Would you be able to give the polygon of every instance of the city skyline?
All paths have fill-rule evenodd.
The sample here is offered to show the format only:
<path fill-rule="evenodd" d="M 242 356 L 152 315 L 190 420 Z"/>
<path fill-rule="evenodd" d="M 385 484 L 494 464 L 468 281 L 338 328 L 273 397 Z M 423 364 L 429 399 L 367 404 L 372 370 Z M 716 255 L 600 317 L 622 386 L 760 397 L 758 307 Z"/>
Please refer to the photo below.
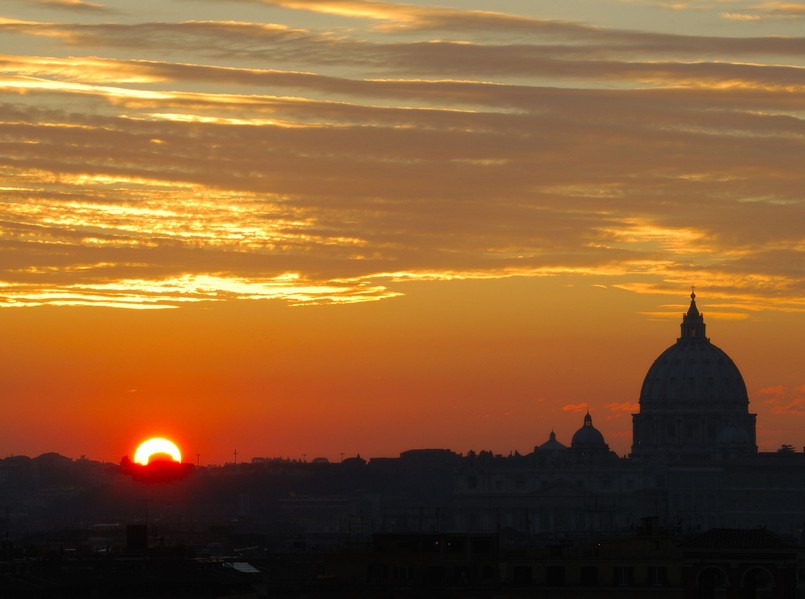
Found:
<path fill-rule="evenodd" d="M 628 454 L 641 382 L 655 357 L 675 341 L 693 284 L 713 342 L 733 358 L 746 380 L 761 451 L 773 451 L 784 443 L 800 448 L 805 405 L 801 339 L 805 328 L 803 237 L 805 14 L 797 3 L 608 1 L 540 4 L 515 0 L 405 3 L 361 0 L 204 0 L 200 2 L 12 0 L 0 9 L 0 308 L 0 389 L 6 425 L 0 429 L 0 456 L 49 452 L 116 462 L 149 436 L 166 436 L 203 463 L 223 463 L 233 456 L 393 456 L 408 449 L 440 446 L 458 451 L 529 452 L 553 430 L 567 443 L 588 409 L 613 451 Z"/>

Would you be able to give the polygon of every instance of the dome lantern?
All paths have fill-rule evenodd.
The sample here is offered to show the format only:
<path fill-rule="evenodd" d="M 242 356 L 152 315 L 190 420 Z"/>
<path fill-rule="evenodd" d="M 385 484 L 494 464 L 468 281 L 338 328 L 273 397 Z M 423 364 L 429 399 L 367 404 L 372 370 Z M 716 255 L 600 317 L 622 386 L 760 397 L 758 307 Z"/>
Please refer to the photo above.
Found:
<path fill-rule="evenodd" d="M 696 295 L 693 290 L 690 295 L 691 299 L 690 306 L 687 313 L 683 315 L 683 319 L 681 325 L 681 336 L 677 341 L 688 341 L 692 340 L 710 342 L 705 334 L 706 326 L 703 318 L 703 314 L 699 313 L 695 301 Z"/>

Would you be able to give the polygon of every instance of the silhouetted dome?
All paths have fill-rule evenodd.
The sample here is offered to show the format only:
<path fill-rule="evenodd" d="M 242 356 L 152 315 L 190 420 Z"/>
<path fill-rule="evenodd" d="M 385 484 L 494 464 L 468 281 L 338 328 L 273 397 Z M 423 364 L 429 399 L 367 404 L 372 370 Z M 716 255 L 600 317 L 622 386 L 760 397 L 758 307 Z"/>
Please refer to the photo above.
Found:
<path fill-rule="evenodd" d="M 604 450 L 608 449 L 603 436 L 592 424 L 591 416 L 588 411 L 585 417 L 583 426 L 574 434 L 571 443 L 572 449 L 593 450 Z"/>
<path fill-rule="evenodd" d="M 550 435 L 549 440 L 535 448 L 539 451 L 560 451 L 567 450 L 567 446 L 556 440 L 556 436 L 554 431 L 551 431 Z"/>
<path fill-rule="evenodd" d="M 706 327 L 703 315 L 697 310 L 695 293 L 691 293 L 690 307 L 682 319 L 680 337 L 653 362 L 644 379 L 639 400 L 640 412 L 633 415 L 633 433 L 632 456 L 640 459 L 658 457 L 664 460 L 700 460 L 719 455 L 749 454 L 758 451 L 755 442 L 756 414 L 749 414 L 749 401 L 746 386 L 739 370 L 726 353 L 710 342 L 705 333 Z"/>
<path fill-rule="evenodd" d="M 647 407 L 670 407 L 681 402 L 700 402 L 708 404 L 731 404 L 735 406 L 748 406 L 748 396 L 745 384 L 740 372 L 728 355 L 705 336 L 705 326 L 702 315 L 698 313 L 695 302 L 695 294 L 691 294 L 691 305 L 682 322 L 682 334 L 676 343 L 661 353 L 648 370 L 641 389 L 640 400 L 641 410 Z"/>
<path fill-rule="evenodd" d="M 752 442 L 748 433 L 744 430 L 734 426 L 732 427 L 727 427 L 720 432 L 716 440 L 716 443 L 721 446 L 727 446 L 738 445 L 742 446 Z"/>

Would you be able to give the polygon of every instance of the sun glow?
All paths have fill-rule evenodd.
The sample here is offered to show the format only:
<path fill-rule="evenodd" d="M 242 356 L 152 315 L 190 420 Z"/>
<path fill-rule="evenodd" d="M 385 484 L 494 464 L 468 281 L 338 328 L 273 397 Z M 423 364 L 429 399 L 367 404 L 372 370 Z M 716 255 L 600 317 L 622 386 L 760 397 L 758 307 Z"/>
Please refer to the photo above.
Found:
<path fill-rule="evenodd" d="M 152 456 L 159 454 L 164 454 L 170 456 L 173 461 L 181 463 L 181 454 L 177 446 L 171 441 L 167 439 L 158 437 L 149 439 L 140 444 L 135 453 L 134 458 L 134 462 L 143 465 L 147 465 Z"/>

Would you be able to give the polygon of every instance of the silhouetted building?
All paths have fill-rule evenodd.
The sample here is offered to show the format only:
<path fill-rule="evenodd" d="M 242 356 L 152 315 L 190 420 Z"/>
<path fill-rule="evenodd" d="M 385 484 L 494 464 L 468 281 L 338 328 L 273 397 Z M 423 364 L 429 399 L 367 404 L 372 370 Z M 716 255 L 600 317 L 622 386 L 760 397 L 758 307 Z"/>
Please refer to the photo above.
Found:
<path fill-rule="evenodd" d="M 641 389 L 639 414 L 633 414 L 633 453 L 622 459 L 611 452 L 588 412 L 568 448 L 558 440 L 554 432 L 528 456 L 509 457 L 469 456 L 463 460 L 457 474 L 452 508 L 454 529 L 478 531 L 511 530 L 519 533 L 542 536 L 597 533 L 622 530 L 643 517 L 658 517 L 666 525 L 676 530 L 701 530 L 714 527 L 746 527 L 765 526 L 784 534 L 802 535 L 805 519 L 805 454 L 792 451 L 759 454 L 755 440 L 756 415 L 749 413 L 749 400 L 743 377 L 731 358 L 705 336 L 705 324 L 692 292 L 690 307 L 682 319 L 680 338 L 654 361 L 647 373 Z"/>
<path fill-rule="evenodd" d="M 628 588 L 629 596 L 708 597 L 794 597 L 805 524 L 805 453 L 792 450 L 758 453 L 746 386 L 736 364 L 706 337 L 704 320 L 691 293 L 690 309 L 682 318 L 681 336 L 648 369 L 640 395 L 640 412 L 633 415 L 633 453 L 627 458 L 614 454 L 588 411 L 567 445 L 553 432 L 529 454 L 503 456 L 484 451 L 462 455 L 446 449 L 417 449 L 404 452 L 397 458 L 347 458 L 340 462 L 263 459 L 211 468 L 157 463 L 156 479 L 125 463 L 121 467 L 51 454 L 0 459 L 0 596 L 30 574 L 61 580 L 92 562 L 85 586 L 95 592 L 104 567 L 121 567 L 124 582 L 137 576 L 125 560 L 93 561 L 125 553 L 133 565 L 160 554 L 179 559 L 192 550 L 207 557 L 178 569 L 182 581 L 207 571 L 227 590 L 232 568 L 213 561 L 229 554 L 236 565 L 246 553 L 257 556 L 260 581 L 289 594 L 332 583 L 358 589 L 394 590 L 396 596 L 416 596 L 419 589 L 446 590 L 462 597 L 461 589 L 510 588 L 513 596 L 615 597 Z M 55 572 L 17 570 L 32 567 L 30 558 L 54 557 Z M 236 567 L 231 589 L 253 584 Z"/>
<path fill-rule="evenodd" d="M 640 394 L 640 412 L 633 415 L 633 433 L 632 458 L 661 461 L 707 460 L 723 455 L 749 455 L 757 452 L 755 429 L 756 415 L 748 413 L 749 399 L 742 375 L 730 357 L 706 337 L 703 315 L 697 311 L 695 293 L 691 293 L 690 307 L 681 324 L 681 336 L 655 360 L 645 377 Z"/>
<path fill-rule="evenodd" d="M 148 540 L 147 525 L 143 524 L 128 524 L 126 531 L 126 549 L 127 553 L 144 555 L 147 551 L 148 547 Z"/>
<path fill-rule="evenodd" d="M 710 598 L 739 599 L 792 599 L 799 597 L 797 572 L 802 558 L 801 549 L 794 544 L 765 529 L 714 529 L 687 539 L 683 544 L 685 597 L 689 599 Z"/>

